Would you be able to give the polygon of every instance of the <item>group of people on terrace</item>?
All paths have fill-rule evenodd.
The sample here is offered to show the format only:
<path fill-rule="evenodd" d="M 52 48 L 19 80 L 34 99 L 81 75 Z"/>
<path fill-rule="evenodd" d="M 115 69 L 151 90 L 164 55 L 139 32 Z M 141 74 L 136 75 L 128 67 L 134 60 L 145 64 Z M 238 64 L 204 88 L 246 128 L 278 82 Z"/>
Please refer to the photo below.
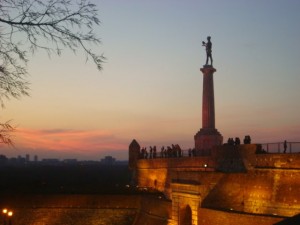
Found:
<path fill-rule="evenodd" d="M 149 148 L 145 147 L 141 148 L 140 153 L 140 158 L 143 159 L 164 158 L 177 158 L 185 156 L 193 157 L 203 155 L 200 150 L 196 150 L 194 147 L 193 149 L 189 148 L 188 150 L 182 150 L 180 146 L 177 144 L 172 144 L 171 146 L 167 146 L 167 147 L 162 146 L 159 153 L 157 151 L 157 147 L 155 146 L 149 146 Z"/>
<path fill-rule="evenodd" d="M 227 145 L 240 145 L 241 143 L 240 138 L 238 137 L 234 138 L 236 139 L 230 138 L 228 138 L 227 143 Z M 251 144 L 251 137 L 248 135 L 246 135 L 243 141 L 244 144 Z"/>
<path fill-rule="evenodd" d="M 161 148 L 159 156 L 158 155 L 156 146 L 150 146 L 148 152 L 147 147 L 143 147 L 140 152 L 140 158 L 146 159 L 151 158 L 155 158 L 159 157 L 162 158 L 181 157 L 183 156 L 183 153 L 180 146 L 177 144 L 172 144 L 171 146 L 167 146 L 166 149 L 163 145 Z"/>
<path fill-rule="evenodd" d="M 210 153 L 203 151 L 205 150 L 198 150 L 194 148 L 193 149 L 183 150 L 181 148 L 178 144 L 173 144 L 170 146 L 165 147 L 163 146 L 161 147 L 160 152 L 157 152 L 157 148 L 158 147 L 154 146 L 145 147 L 142 148 L 139 153 L 139 158 L 144 159 L 165 158 L 176 158 L 186 156 L 191 157 L 207 155 Z M 237 136 L 234 140 L 234 138 L 228 138 L 227 144 L 226 142 L 225 145 L 230 145 L 234 146 L 242 144 L 240 140 Z M 243 144 L 251 144 L 251 137 L 248 135 L 246 135 L 243 141 Z M 286 139 L 283 143 L 283 153 L 286 153 L 287 149 L 287 143 Z M 266 153 L 268 152 L 262 149 L 258 149 L 257 153 Z"/>

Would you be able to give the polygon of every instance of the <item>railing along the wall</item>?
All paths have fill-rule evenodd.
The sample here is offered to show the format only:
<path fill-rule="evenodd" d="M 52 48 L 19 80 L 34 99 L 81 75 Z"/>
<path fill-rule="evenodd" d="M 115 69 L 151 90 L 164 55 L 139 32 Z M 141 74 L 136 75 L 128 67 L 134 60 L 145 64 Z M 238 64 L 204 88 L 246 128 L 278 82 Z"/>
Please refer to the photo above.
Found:
<path fill-rule="evenodd" d="M 173 158 L 188 157 L 207 156 L 210 154 L 203 154 L 203 151 L 198 151 L 194 149 L 182 150 L 177 149 L 173 149 L 169 151 L 166 151 L 156 150 L 154 154 L 154 152 L 145 151 L 141 151 L 139 159 L 145 159 L 164 158 Z M 284 142 L 275 142 L 273 143 L 266 143 L 260 144 L 262 148 L 261 147 L 261 152 L 270 153 L 300 153 L 300 142 L 286 142 L 286 146 Z"/>
<path fill-rule="evenodd" d="M 274 143 L 264 143 L 260 145 L 262 145 L 262 149 L 268 153 L 300 153 L 300 142 L 287 142 L 286 144 L 286 148 L 284 142 L 276 142 Z"/>

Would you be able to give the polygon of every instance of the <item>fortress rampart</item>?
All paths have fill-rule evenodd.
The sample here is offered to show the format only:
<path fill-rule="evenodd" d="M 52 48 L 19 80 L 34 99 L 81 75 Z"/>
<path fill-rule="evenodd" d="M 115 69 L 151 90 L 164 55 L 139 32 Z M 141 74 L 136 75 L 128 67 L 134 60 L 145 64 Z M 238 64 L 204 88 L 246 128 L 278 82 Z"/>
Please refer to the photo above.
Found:
<path fill-rule="evenodd" d="M 171 201 L 160 197 L 156 195 L 70 195 L 41 195 L 30 194 L 26 195 L 0 195 L 1 201 L 0 207 L 12 209 L 14 213 L 12 224 L 17 225 L 85 225 L 89 224 L 94 225 L 137 225 L 144 224 L 167 225 L 171 212 Z"/>
<path fill-rule="evenodd" d="M 213 148 L 208 156 L 143 159 L 137 159 L 134 166 L 135 180 L 138 186 L 150 188 L 158 190 L 164 193 L 168 199 L 172 200 L 172 211 L 170 224 L 184 224 L 181 220 L 189 214 L 195 224 L 219 224 L 221 223 L 212 222 L 213 218 L 209 218 L 209 223 L 203 222 L 208 215 L 213 215 L 220 211 L 220 215 L 225 213 L 230 214 L 233 219 L 229 224 L 239 224 L 237 217 L 249 218 L 251 217 L 250 221 L 263 219 L 265 222 L 259 224 L 273 224 L 285 217 L 292 217 L 300 212 L 300 197 L 299 193 L 300 181 L 300 153 L 290 153 L 282 154 L 266 153 L 261 151 L 261 146 L 253 144 L 246 144 L 236 146 L 224 145 Z M 186 207 L 192 212 L 186 214 Z M 201 213 L 202 211 L 209 212 L 205 214 Z"/>
<path fill-rule="evenodd" d="M 1 209 L 5 207 L 13 210 L 14 214 L 12 221 L 12 225 L 85 225 L 89 224 L 93 225 L 100 224 L 123 225 L 132 225 L 135 218 L 140 207 L 141 196 L 108 195 L 7 195 L 1 196 Z"/>
<path fill-rule="evenodd" d="M 278 217 L 273 217 L 262 215 L 255 215 L 239 213 L 235 212 L 219 211 L 214 210 L 205 208 L 200 208 L 199 211 L 199 218 L 198 225 L 207 225 L 211 224 L 230 225 L 234 224 L 253 225 L 257 225 L 255 224 L 264 225 L 273 224 L 278 222 L 282 220 L 282 218 Z"/>
<path fill-rule="evenodd" d="M 148 196 L 144 195 L 60 195 L 24 195 L 20 196 L 8 195 L 1 196 L 1 207 L 7 207 L 14 210 L 13 224 L 46 225 L 56 224 L 67 225 L 99 224 L 132 225 L 148 224 L 163 225 L 189 224 L 198 225 L 232 225 L 249 224 L 272 225 L 286 218 L 299 214 L 300 210 L 300 199 L 299 192 L 300 182 L 299 153 L 287 154 L 256 154 L 260 146 L 250 144 L 237 146 L 221 146 L 213 149 L 210 155 L 206 156 L 145 159 L 138 159 L 131 165 L 135 173 L 136 184 L 145 189 L 156 189 L 164 193 L 167 199 L 159 195 Z"/>

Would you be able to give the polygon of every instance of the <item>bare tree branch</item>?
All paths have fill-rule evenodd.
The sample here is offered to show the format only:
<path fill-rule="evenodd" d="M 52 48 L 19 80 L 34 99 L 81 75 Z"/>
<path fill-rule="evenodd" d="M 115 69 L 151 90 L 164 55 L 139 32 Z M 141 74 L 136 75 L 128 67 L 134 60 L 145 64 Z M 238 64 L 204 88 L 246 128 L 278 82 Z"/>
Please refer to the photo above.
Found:
<path fill-rule="evenodd" d="M 102 64 L 105 59 L 103 55 L 99 55 L 93 52 L 88 46 L 91 44 L 100 44 L 100 39 L 94 32 L 94 28 L 100 24 L 97 12 L 96 5 L 89 2 L 89 0 L 0 0 L 0 103 L 3 108 L 4 104 L 4 99 L 17 98 L 29 94 L 29 84 L 26 79 L 28 73 L 27 68 L 28 54 L 33 54 L 38 50 L 44 50 L 50 55 L 61 55 L 63 49 L 67 48 L 71 50 L 75 53 L 81 49 L 86 53 L 86 60 L 91 59 L 96 65 L 98 70 L 102 70 Z M 10 138 L 6 139 L 5 133 L 12 130 L 8 123 L 0 124 L 0 142 L 9 144 Z"/>
<path fill-rule="evenodd" d="M 5 144 L 11 146 L 13 146 L 13 142 L 11 138 L 11 133 L 15 131 L 15 127 L 13 127 L 10 123 L 10 121 L 9 121 L 5 123 L 0 123 L 0 144 Z"/>
<path fill-rule="evenodd" d="M 78 49 L 83 49 L 86 54 L 86 59 L 91 58 L 94 62 L 99 70 L 101 70 L 104 57 L 93 52 L 87 45 L 91 43 L 98 45 L 101 41 L 95 34 L 93 28 L 101 23 L 98 18 L 96 6 L 87 0 L 80 0 L 76 1 L 72 0 L 2 0 L 0 4 L 0 77 L 0 100 L 3 105 L 3 98 L 12 97 L 19 97 L 22 95 L 28 95 L 28 83 L 24 80 L 27 73 L 28 52 L 33 53 L 38 50 L 45 50 L 49 55 L 53 54 L 60 55 L 63 48 L 70 48 L 75 54 Z M 14 87 L 9 87 L 2 82 L 7 81 L 9 75 L 12 77 L 7 84 Z M 18 85 L 14 85 L 17 80 Z"/>

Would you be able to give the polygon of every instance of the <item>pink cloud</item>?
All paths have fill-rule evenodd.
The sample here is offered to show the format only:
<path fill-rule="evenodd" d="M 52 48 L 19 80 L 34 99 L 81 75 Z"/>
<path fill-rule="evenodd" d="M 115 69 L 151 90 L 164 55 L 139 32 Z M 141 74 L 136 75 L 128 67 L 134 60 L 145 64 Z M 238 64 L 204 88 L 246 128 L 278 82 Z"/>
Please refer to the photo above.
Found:
<path fill-rule="evenodd" d="M 111 132 L 98 130 L 82 130 L 60 129 L 42 130 L 38 130 L 22 128 L 18 128 L 15 135 L 16 137 L 16 146 L 19 147 L 31 149 L 42 149 L 60 151 L 75 151 L 79 152 L 81 151 L 86 152 L 90 151 L 113 150 L 128 149 L 128 143 L 115 137 Z"/>

